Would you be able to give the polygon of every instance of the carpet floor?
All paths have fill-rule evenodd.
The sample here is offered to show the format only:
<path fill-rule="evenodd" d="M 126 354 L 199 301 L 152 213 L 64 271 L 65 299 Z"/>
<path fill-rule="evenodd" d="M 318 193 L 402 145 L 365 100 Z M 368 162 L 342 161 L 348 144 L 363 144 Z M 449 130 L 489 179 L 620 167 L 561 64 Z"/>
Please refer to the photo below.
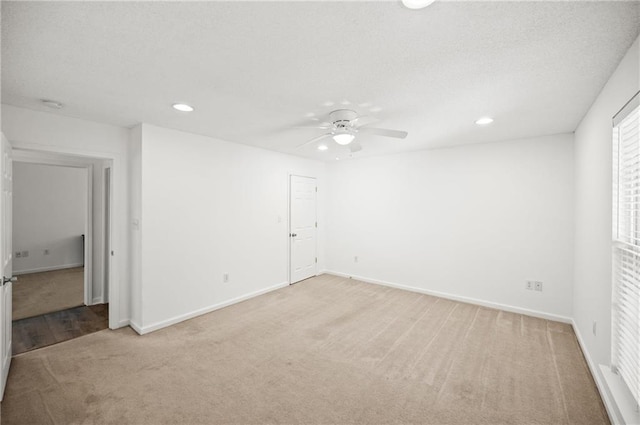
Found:
<path fill-rule="evenodd" d="M 574 334 L 569 325 L 327 275 L 323 275 L 140 337 L 130 329 L 107 330 L 14 357 L 2 409 L 3 424 L 271 424 L 380 424 L 401 423 L 436 424 L 608 424 L 607 416 Z"/>
<path fill-rule="evenodd" d="M 13 286 L 13 321 L 17 320 L 37 316 L 78 306 L 84 305 L 84 267 L 79 267 L 45 272 L 25 274 L 18 276 L 18 280 Z"/>

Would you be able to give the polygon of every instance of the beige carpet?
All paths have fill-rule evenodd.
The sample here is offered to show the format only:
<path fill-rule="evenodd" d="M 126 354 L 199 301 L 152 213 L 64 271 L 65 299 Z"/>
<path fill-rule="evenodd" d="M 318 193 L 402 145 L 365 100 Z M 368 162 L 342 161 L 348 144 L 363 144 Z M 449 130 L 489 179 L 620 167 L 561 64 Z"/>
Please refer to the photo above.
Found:
<path fill-rule="evenodd" d="M 84 268 L 80 267 L 46 272 L 19 275 L 18 280 L 13 286 L 13 320 L 17 320 L 84 305 Z"/>
<path fill-rule="evenodd" d="M 271 424 L 378 424 L 399 423 L 438 424 L 608 424 L 603 407 L 571 328 L 567 325 L 350 280 L 324 275 L 141 337 L 129 329 L 101 332 L 14 357 L 2 411 L 3 424 Z"/>

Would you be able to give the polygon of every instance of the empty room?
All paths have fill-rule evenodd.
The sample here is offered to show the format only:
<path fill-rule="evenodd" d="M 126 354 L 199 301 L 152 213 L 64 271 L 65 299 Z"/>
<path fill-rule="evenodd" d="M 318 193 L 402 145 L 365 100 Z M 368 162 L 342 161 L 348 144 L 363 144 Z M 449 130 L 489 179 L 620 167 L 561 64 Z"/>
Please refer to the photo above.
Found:
<path fill-rule="evenodd" d="M 0 418 L 3 424 L 611 424 L 640 425 L 640 1 L 380 1 L 1 1 L 1 42 L 0 353 Z M 71 316 L 74 309 L 97 313 L 99 326 Z M 74 275 L 73 285 L 64 286 L 60 276 Z M 58 178 L 67 181 L 66 191 L 53 184 Z M 34 327 L 15 327 L 30 318 Z"/>

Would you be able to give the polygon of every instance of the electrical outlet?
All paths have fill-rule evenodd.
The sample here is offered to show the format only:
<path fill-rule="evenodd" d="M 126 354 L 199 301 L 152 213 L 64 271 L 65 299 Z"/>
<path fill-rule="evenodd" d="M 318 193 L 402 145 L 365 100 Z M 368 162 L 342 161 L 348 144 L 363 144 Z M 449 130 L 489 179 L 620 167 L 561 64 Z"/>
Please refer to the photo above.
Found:
<path fill-rule="evenodd" d="M 525 289 L 528 290 L 533 290 L 534 286 L 534 281 L 526 281 L 525 284 Z"/>
<path fill-rule="evenodd" d="M 592 325 L 592 329 L 593 335 L 597 335 L 597 322 L 595 321 L 593 321 Z"/>
<path fill-rule="evenodd" d="M 358 256 L 354 256 L 354 262 L 357 263 L 358 263 Z"/>
<path fill-rule="evenodd" d="M 229 281 L 229 275 L 228 273 L 224 273 L 223 276 L 223 283 L 228 283 Z"/>
<path fill-rule="evenodd" d="M 535 281 L 537 282 L 534 282 L 534 287 L 535 291 L 540 291 L 540 293 L 543 289 L 543 283 L 539 281 Z"/>
<path fill-rule="evenodd" d="M 16 251 L 15 253 L 15 257 L 13 258 L 20 258 L 22 257 L 22 253 L 20 251 Z"/>
<path fill-rule="evenodd" d="M 49 249 L 45 249 L 44 251 L 44 255 L 48 255 L 50 254 L 50 250 Z"/>
<path fill-rule="evenodd" d="M 29 256 L 29 251 L 22 251 L 22 257 L 25 258 Z"/>

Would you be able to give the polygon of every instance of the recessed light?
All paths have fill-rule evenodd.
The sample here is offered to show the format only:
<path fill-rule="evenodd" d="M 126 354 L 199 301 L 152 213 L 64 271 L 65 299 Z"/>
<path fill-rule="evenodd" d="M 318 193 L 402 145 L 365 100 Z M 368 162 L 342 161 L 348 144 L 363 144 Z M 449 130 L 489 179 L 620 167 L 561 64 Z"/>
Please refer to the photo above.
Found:
<path fill-rule="evenodd" d="M 175 109 L 182 112 L 190 112 L 194 111 L 194 108 L 191 106 L 187 104 L 180 103 L 176 103 L 171 106 Z"/>
<path fill-rule="evenodd" d="M 492 118 L 488 117 L 484 117 L 475 121 L 475 124 L 480 125 L 486 125 L 490 124 L 494 121 Z"/>
<path fill-rule="evenodd" d="M 316 148 L 321 151 L 325 151 L 328 150 L 328 146 L 323 144 L 324 145 L 320 145 Z"/>
<path fill-rule="evenodd" d="M 63 106 L 63 104 L 59 102 L 51 100 L 45 100 L 42 100 L 43 105 L 53 109 L 61 109 Z"/>
<path fill-rule="evenodd" d="M 336 156 L 335 160 L 339 160 L 341 158 L 337 157 Z"/>
<path fill-rule="evenodd" d="M 408 8 L 411 9 L 421 9 L 426 7 L 432 4 L 436 0 L 402 0 L 403 5 Z"/>

